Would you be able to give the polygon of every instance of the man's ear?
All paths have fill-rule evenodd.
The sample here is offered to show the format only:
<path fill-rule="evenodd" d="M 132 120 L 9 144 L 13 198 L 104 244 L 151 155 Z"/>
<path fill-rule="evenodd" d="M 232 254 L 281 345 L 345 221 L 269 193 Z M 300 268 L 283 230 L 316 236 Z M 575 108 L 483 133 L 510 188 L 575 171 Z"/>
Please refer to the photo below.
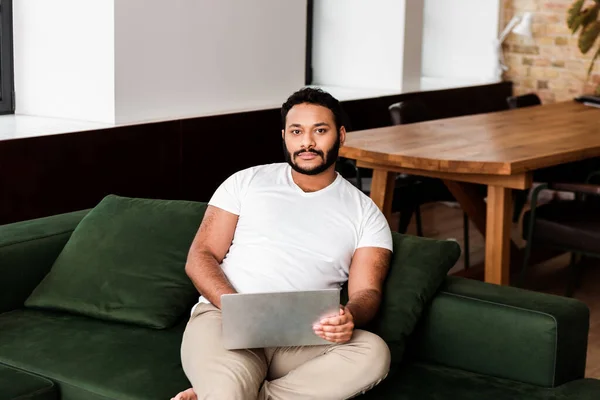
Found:
<path fill-rule="evenodd" d="M 286 138 L 285 137 L 285 131 L 283 128 L 281 132 L 282 132 L 282 139 Z"/>
<path fill-rule="evenodd" d="M 346 131 L 344 126 L 343 125 L 340 129 L 339 133 L 340 137 L 340 146 L 343 146 L 345 142 L 346 136 Z"/>

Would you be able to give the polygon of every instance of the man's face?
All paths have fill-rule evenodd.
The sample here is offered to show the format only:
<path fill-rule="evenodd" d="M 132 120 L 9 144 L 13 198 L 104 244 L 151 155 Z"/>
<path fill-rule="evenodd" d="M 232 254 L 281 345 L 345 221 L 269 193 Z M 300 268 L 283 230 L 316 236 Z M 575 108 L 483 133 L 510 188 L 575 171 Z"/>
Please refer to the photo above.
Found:
<path fill-rule="evenodd" d="M 284 153 L 286 160 L 295 171 L 308 175 L 316 175 L 325 171 L 336 162 L 339 149 L 345 140 L 345 130 L 342 126 L 338 136 L 333 114 L 328 108 L 319 105 L 303 103 L 292 107 L 287 114 L 285 128 L 282 132 L 284 147 Z"/>

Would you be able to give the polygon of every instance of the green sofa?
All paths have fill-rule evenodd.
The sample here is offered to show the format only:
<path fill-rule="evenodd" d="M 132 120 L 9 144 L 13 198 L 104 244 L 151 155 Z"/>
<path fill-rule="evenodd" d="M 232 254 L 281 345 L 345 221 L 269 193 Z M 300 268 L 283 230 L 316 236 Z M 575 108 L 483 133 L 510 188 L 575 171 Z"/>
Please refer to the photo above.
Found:
<path fill-rule="evenodd" d="M 393 360 L 392 368 L 386 380 L 361 398 L 369 399 L 600 399 L 600 381 L 584 378 L 589 317 L 588 307 L 576 300 L 492 285 L 449 276 L 428 306 L 406 345 L 406 351 L 401 360 Z M 40 376 L 38 386 L 44 388 L 46 397 L 67 400 L 163 400 L 190 386 L 180 365 L 180 343 L 186 320 L 186 314 L 170 329 L 153 329 L 61 312 L 26 308 L 23 303 L 48 272 L 87 210 L 0 226 L 0 399 L 6 398 L 16 381 L 6 374 Z"/>

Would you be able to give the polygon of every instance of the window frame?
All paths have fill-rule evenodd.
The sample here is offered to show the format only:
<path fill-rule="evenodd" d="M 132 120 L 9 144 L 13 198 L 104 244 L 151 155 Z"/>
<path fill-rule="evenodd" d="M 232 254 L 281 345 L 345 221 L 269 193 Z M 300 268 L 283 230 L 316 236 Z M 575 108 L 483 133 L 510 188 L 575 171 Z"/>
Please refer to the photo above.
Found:
<path fill-rule="evenodd" d="M 307 0 L 307 13 L 306 36 L 305 59 L 305 85 L 311 85 L 313 77 L 312 64 L 312 58 L 313 26 L 314 4 L 314 0 Z"/>
<path fill-rule="evenodd" d="M 13 36 L 13 5 L 12 0 L 0 0 L 0 89 L 0 115 L 5 114 L 14 114 L 15 110 L 14 91 Z"/>

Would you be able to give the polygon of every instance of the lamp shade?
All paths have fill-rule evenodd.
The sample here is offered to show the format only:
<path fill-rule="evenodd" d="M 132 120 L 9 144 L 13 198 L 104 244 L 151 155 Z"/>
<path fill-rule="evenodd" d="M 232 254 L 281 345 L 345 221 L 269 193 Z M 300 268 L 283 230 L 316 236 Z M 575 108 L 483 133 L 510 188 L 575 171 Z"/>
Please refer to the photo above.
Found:
<path fill-rule="evenodd" d="M 531 12 L 525 12 L 520 22 L 516 25 L 512 31 L 515 34 L 531 38 L 532 36 L 532 16 L 533 16 Z"/>

